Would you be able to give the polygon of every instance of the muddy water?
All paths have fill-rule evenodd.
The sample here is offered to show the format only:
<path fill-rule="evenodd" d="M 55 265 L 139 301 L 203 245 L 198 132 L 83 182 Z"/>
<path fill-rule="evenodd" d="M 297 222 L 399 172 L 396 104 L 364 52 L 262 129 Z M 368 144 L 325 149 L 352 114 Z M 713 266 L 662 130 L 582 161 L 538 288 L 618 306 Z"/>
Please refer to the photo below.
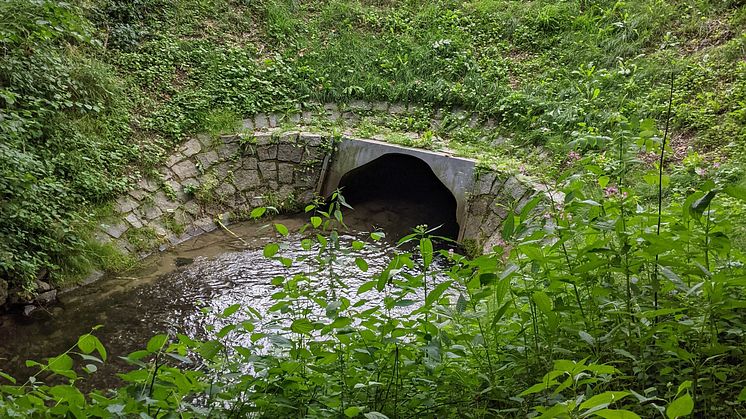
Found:
<path fill-rule="evenodd" d="M 110 361 L 88 380 L 88 385 L 101 388 L 121 384 L 114 373 L 127 367 L 118 357 L 143 348 L 151 336 L 158 333 L 182 333 L 196 337 L 204 336 L 209 326 L 220 322 L 216 317 L 201 312 L 200 308 L 209 307 L 216 313 L 237 302 L 265 313 L 274 302 L 270 296 L 279 290 L 270 283 L 273 277 L 284 276 L 311 268 L 300 264 L 288 269 L 281 264 L 263 257 L 261 248 L 270 241 L 278 242 L 274 229 L 266 222 L 244 222 L 229 227 L 239 238 L 220 230 L 205 234 L 167 251 L 148 257 L 137 271 L 108 277 L 90 285 L 61 294 L 59 306 L 50 308 L 46 319 L 30 319 L 17 315 L 0 316 L 0 369 L 24 380 L 32 372 L 23 366 L 26 359 L 41 359 L 61 353 L 76 343 L 77 336 L 87 333 L 96 325 L 104 325 L 96 333 L 110 352 Z M 402 202 L 400 207 L 362 206 L 346 214 L 346 222 L 351 229 L 341 237 L 343 242 L 367 238 L 373 227 L 393 231 L 388 240 L 370 244 L 362 251 L 370 266 L 367 274 L 363 274 L 355 267 L 353 259 L 342 263 L 341 278 L 349 287 L 352 300 L 358 286 L 384 267 L 395 245 L 393 239 L 409 232 L 409 226 L 419 224 L 417 214 L 427 210 L 411 202 Z M 303 255 L 299 245 L 300 235 L 292 234 L 280 242 L 283 256 L 293 258 Z M 295 231 L 306 222 L 306 215 L 275 218 L 272 222 L 285 224 L 291 231 Z"/>

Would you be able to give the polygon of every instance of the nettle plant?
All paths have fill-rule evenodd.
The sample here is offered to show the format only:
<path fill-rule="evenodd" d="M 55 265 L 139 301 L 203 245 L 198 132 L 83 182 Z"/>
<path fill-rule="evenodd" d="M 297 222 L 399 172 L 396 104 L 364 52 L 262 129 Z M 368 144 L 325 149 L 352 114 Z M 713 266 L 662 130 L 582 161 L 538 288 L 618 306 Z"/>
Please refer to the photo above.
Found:
<path fill-rule="evenodd" d="M 281 224 L 273 224 L 280 240 L 263 248 L 264 255 L 286 268 L 286 274 L 270 279 L 277 289 L 267 314 L 236 304 L 212 315 L 217 320 L 204 337 L 159 334 L 143 349 L 124 358 L 133 368 L 121 374 L 123 388 L 82 394 L 80 383 L 107 355 L 94 335 L 85 335 L 67 353 L 38 364 L 41 372 L 25 383 L 0 386 L 0 415 L 21 417 L 33 415 L 173 417 L 341 417 L 392 418 L 419 417 L 674 418 L 687 416 L 730 417 L 744 413 L 743 324 L 744 271 L 743 256 L 729 246 L 727 216 L 718 202 L 722 193 L 741 200 L 744 194 L 738 188 L 712 184 L 664 208 L 636 196 L 626 179 L 640 148 L 661 146 L 661 141 L 647 123 L 619 122 L 617 135 L 609 139 L 617 156 L 600 165 L 592 158 L 580 159 L 573 173 L 560 179 L 549 198 L 531 200 L 518 212 L 512 211 L 501 228 L 504 243 L 486 254 L 471 259 L 439 246 L 431 228 L 417 227 L 380 266 L 365 252 L 384 236 L 376 231 L 363 240 L 346 234 L 342 211 L 347 204 L 339 193 L 333 194 L 331 203 L 308 205 L 309 221 L 296 235 Z M 351 286 L 343 272 L 355 269 L 362 280 Z M 663 187 L 661 172 L 646 179 Z M 258 219 L 267 211 L 259 207 L 250 216 Z M 82 367 L 74 367 L 74 357 L 82 359 Z"/>

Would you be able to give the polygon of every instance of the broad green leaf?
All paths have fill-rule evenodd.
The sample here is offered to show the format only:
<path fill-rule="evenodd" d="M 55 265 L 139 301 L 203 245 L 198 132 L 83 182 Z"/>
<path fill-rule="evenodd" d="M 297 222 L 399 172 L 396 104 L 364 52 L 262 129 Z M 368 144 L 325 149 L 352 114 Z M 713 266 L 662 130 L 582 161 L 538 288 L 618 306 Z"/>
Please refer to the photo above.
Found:
<path fill-rule="evenodd" d="M 15 384 L 17 380 L 8 374 L 1 371 L 0 372 L 0 378 L 3 378 L 9 381 L 13 384 Z"/>
<path fill-rule="evenodd" d="M 513 263 L 509 263 L 505 269 L 502 272 L 499 277 L 502 280 L 511 277 L 512 275 L 520 270 L 519 266 Z"/>
<path fill-rule="evenodd" d="M 362 407 L 353 406 L 346 409 L 344 411 L 345 416 L 352 418 L 358 416 L 362 411 Z"/>
<path fill-rule="evenodd" d="M 677 398 L 668 405 L 666 409 L 666 414 L 669 419 L 673 419 L 690 415 L 693 410 L 694 406 L 693 400 L 690 394 L 688 392 L 685 394 Z"/>
<path fill-rule="evenodd" d="M 606 419 L 640 419 L 640 416 L 633 412 L 626 410 L 603 409 L 598 411 L 593 412 L 593 414 Z"/>
<path fill-rule="evenodd" d="M 512 300 L 508 300 L 503 304 L 493 317 L 490 328 L 494 329 L 502 318 L 509 307 L 513 302 Z"/>
<path fill-rule="evenodd" d="M 690 380 L 686 380 L 680 384 L 677 390 L 676 396 L 678 397 L 683 391 L 690 389 L 692 385 L 692 381 Z"/>
<path fill-rule="evenodd" d="M 363 258 L 357 257 L 355 260 L 355 262 L 357 266 L 361 271 L 366 272 L 367 272 L 368 268 L 368 264 Z"/>
<path fill-rule="evenodd" d="M 553 304 L 551 298 L 545 293 L 541 291 L 537 291 L 533 293 L 533 299 L 540 311 L 547 316 L 554 316 L 553 308 Z"/>
<path fill-rule="evenodd" d="M 318 228 L 322 223 L 322 218 L 317 216 L 312 216 L 310 219 L 313 228 Z"/>
<path fill-rule="evenodd" d="M 450 286 L 452 282 L 449 280 L 437 285 L 426 297 L 425 304 L 426 306 L 430 306 L 441 297 L 441 296 Z"/>
<path fill-rule="evenodd" d="M 664 266 L 660 266 L 660 270 L 662 274 L 674 284 L 675 284 L 678 289 L 685 292 L 689 292 L 689 287 L 683 282 L 679 276 L 668 268 Z"/>
<path fill-rule="evenodd" d="M 708 191 L 705 195 L 700 198 L 696 200 L 691 204 L 690 211 L 694 216 L 699 217 L 701 216 L 710 204 L 718 192 L 717 188 L 712 190 Z"/>
<path fill-rule="evenodd" d="M 100 340 L 94 336 L 93 335 L 96 347 L 96 350 L 103 361 L 107 361 L 107 353 L 105 348 Z"/>
<path fill-rule="evenodd" d="M 274 226 L 277 231 L 283 236 L 287 236 L 289 233 L 289 232 L 288 228 L 284 225 L 279 223 L 275 223 Z"/>
<path fill-rule="evenodd" d="M 49 393 L 53 396 L 58 403 L 62 402 L 72 406 L 80 406 L 85 404 L 85 398 L 83 394 L 76 388 L 70 385 L 58 385 L 49 389 Z"/>
<path fill-rule="evenodd" d="M 231 332 L 236 329 L 237 326 L 233 324 L 229 324 L 220 329 L 220 330 L 216 335 L 217 338 L 220 339 L 224 338 L 226 336 Z"/>
<path fill-rule="evenodd" d="M 274 243 L 270 243 L 264 246 L 263 253 L 264 257 L 269 258 L 273 257 L 279 250 L 279 245 Z"/>
<path fill-rule="evenodd" d="M 589 409 L 594 408 L 601 405 L 608 405 L 614 402 L 622 399 L 630 395 L 632 393 L 625 391 L 608 391 L 591 397 L 580 405 L 580 409 Z"/>
<path fill-rule="evenodd" d="M 259 208 L 255 208 L 251 211 L 250 216 L 251 218 L 255 219 L 259 218 L 264 215 L 267 209 L 266 207 L 257 207 Z"/>
<path fill-rule="evenodd" d="M 691 208 L 695 201 L 704 195 L 704 193 L 700 191 L 696 191 L 688 196 L 685 200 L 682 206 L 682 217 L 683 221 L 687 222 L 691 217 L 696 215 L 691 209 Z"/>
<path fill-rule="evenodd" d="M 738 185 L 732 185 L 734 186 L 729 186 L 723 189 L 723 192 L 734 198 L 744 201 L 746 201 L 746 187 Z"/>
<path fill-rule="evenodd" d="M 535 419 L 551 419 L 568 417 L 568 406 L 563 403 L 559 403 L 542 412 L 540 416 L 535 417 Z"/>
<path fill-rule="evenodd" d="M 381 240 L 381 239 L 385 237 L 385 234 L 382 232 L 372 232 L 370 235 L 371 239 L 375 241 Z"/>
<path fill-rule="evenodd" d="M 50 359 L 48 362 L 49 369 L 55 372 L 65 371 L 72 369 L 73 365 L 73 360 L 68 354 L 62 354 L 58 356 Z"/>
<path fill-rule="evenodd" d="M 229 317 L 235 313 L 240 309 L 241 305 L 242 304 L 238 303 L 232 305 L 228 307 L 222 312 L 221 316 L 224 317 Z"/>
<path fill-rule="evenodd" d="M 309 320 L 304 318 L 302 319 L 297 319 L 292 322 L 291 327 L 291 331 L 301 334 L 309 334 L 314 328 L 314 324 Z"/>
<path fill-rule="evenodd" d="M 466 310 L 467 306 L 467 301 L 464 296 L 464 295 L 460 293 L 456 303 L 456 309 L 457 313 L 461 314 Z"/>
<path fill-rule="evenodd" d="M 581 339 L 590 345 L 593 346 L 595 345 L 595 338 L 591 335 L 588 333 L 584 331 L 578 331 L 579 335 Z"/>
<path fill-rule="evenodd" d="M 433 247 L 432 242 L 429 238 L 425 237 L 420 240 L 420 251 L 422 255 L 423 259 L 424 269 L 428 269 L 432 262 L 433 256 Z"/>
<path fill-rule="evenodd" d="M 510 239 L 513 233 L 514 229 L 515 218 L 513 214 L 509 213 L 503 223 L 501 234 L 502 238 L 507 241 Z"/>
<path fill-rule="evenodd" d="M 536 393 L 543 391 L 548 388 L 552 387 L 559 383 L 555 380 L 549 380 L 546 382 L 542 382 L 535 384 L 519 394 L 520 397 Z"/>
<path fill-rule="evenodd" d="M 96 338 L 89 334 L 85 334 L 87 335 L 80 336 L 78 340 L 77 346 L 83 353 L 88 354 L 92 353 L 96 348 Z"/>
<path fill-rule="evenodd" d="M 520 220 L 525 221 L 529 218 L 529 213 L 535 208 L 546 198 L 540 194 L 531 199 L 521 210 L 520 216 Z"/>
<path fill-rule="evenodd" d="M 146 348 L 148 352 L 152 353 L 160 351 L 166 343 L 169 337 L 165 334 L 159 334 L 152 337 L 147 344 Z"/>
<path fill-rule="evenodd" d="M 211 340 L 212 341 L 207 341 L 201 344 L 198 349 L 199 354 L 204 358 L 208 360 L 212 360 L 224 347 L 221 343 L 217 341 Z"/>
<path fill-rule="evenodd" d="M 372 280 L 374 281 L 369 281 L 361 285 L 357 290 L 356 294 L 359 295 L 368 291 L 372 289 L 376 286 L 377 282 L 378 281 Z"/>
<path fill-rule="evenodd" d="M 330 325 L 330 327 L 334 329 L 338 329 L 349 326 L 352 322 L 352 318 L 348 317 L 339 317 L 333 321 Z"/>

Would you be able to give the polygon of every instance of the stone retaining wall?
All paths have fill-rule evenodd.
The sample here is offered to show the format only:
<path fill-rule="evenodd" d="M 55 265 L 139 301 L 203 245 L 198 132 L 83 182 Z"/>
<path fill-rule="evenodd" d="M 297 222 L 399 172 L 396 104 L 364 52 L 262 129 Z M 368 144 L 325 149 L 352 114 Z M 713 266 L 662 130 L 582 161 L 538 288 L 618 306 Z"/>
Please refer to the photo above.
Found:
<path fill-rule="evenodd" d="M 156 175 L 140 180 L 138 187 L 116 201 L 111 221 L 102 223 L 99 238 L 102 242 L 112 242 L 125 251 L 142 256 L 154 248 L 164 249 L 198 235 L 218 228 L 215 219 L 225 223 L 245 217 L 251 209 L 260 206 L 272 206 L 286 209 L 311 201 L 318 186 L 324 162 L 331 149 L 331 137 L 302 132 L 269 133 L 258 132 L 251 134 L 238 134 L 213 138 L 206 136 L 190 139 L 168 158 L 164 167 Z"/>
<path fill-rule="evenodd" d="M 308 127 L 321 120 L 352 128 L 366 115 L 381 114 L 396 117 L 420 110 L 412 105 L 354 101 L 347 104 L 320 104 L 283 113 L 257 114 L 242 121 L 243 134 L 221 136 L 216 139 L 205 136 L 190 139 L 168 158 L 165 167 L 156 175 L 140 181 L 138 188 L 117 200 L 112 221 L 102 225 L 101 241 L 112 242 L 125 251 L 143 256 L 150 250 L 157 248 L 164 249 L 216 228 L 216 219 L 226 224 L 233 220 L 244 218 L 253 207 L 272 206 L 288 209 L 308 203 L 323 181 L 326 164 L 331 156 L 332 135 L 294 131 L 282 133 L 282 129 L 316 130 Z M 542 189 L 524 176 L 481 170 L 474 181 L 472 190 L 466 191 L 468 206 L 462 238 L 472 240 L 486 252 L 501 242 L 500 227 L 511 209 L 517 213 Z M 478 114 L 454 109 L 449 112 L 440 110 L 432 114 L 431 127 L 435 129 L 457 125 L 490 129 L 495 122 Z"/>
<path fill-rule="evenodd" d="M 285 126 L 309 125 L 321 122 L 328 122 L 354 129 L 367 116 L 379 116 L 377 122 L 385 122 L 385 118 L 427 117 L 429 124 L 428 129 L 434 132 L 449 131 L 459 127 L 466 127 L 487 130 L 495 128 L 497 124 L 494 118 L 489 117 L 480 113 L 467 111 L 461 108 L 443 109 L 433 110 L 412 104 L 400 103 L 372 102 L 358 100 L 347 103 L 337 104 L 333 103 L 317 104 L 310 104 L 302 108 L 291 109 L 284 112 L 266 113 L 259 113 L 243 120 L 243 128 L 249 131 L 258 131 L 272 129 Z M 419 133 L 409 132 L 403 133 L 414 137 L 419 137 Z"/>
<path fill-rule="evenodd" d="M 482 171 L 477 173 L 473 189 L 470 194 L 466 222 L 463 235 L 465 239 L 472 240 L 476 246 L 486 252 L 490 252 L 494 246 L 503 244 L 502 233 L 502 225 L 510 213 L 518 215 L 531 200 L 538 195 L 546 197 L 546 188 L 533 182 L 530 178 L 520 175 L 510 174 L 491 171 Z M 541 212 L 545 206 L 545 204 L 535 206 L 534 212 Z"/>

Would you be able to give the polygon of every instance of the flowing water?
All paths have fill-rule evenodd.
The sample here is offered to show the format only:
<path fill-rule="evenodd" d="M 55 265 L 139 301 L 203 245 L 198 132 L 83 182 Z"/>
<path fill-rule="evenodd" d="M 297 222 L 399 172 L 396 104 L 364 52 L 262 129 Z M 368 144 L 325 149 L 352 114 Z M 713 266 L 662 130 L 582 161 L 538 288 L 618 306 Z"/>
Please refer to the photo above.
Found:
<path fill-rule="evenodd" d="M 271 297 L 279 289 L 271 284 L 271 278 L 285 276 L 305 267 L 295 266 L 289 270 L 280 263 L 263 257 L 262 249 L 268 241 L 279 242 L 271 224 L 265 221 L 239 223 L 229 227 L 240 239 L 222 230 L 205 234 L 169 250 L 147 258 L 136 272 L 109 276 L 92 284 L 61 294 L 58 305 L 48 309 L 47 319 L 29 319 L 17 314 L 0 316 L 0 369 L 22 380 L 35 371 L 23 367 L 27 359 L 40 360 L 63 352 L 75 344 L 78 336 L 87 333 L 96 325 L 104 325 L 96 333 L 110 353 L 109 361 L 87 380 L 89 386 L 104 388 L 121 384 L 114 373 L 127 367 L 118 357 L 143 348 L 151 336 L 160 333 L 181 333 L 198 337 L 203 336 L 210 325 L 220 323 L 216 316 L 202 314 L 201 307 L 211 307 L 216 313 L 237 302 L 265 314 L 274 301 Z M 351 229 L 342 236 L 341 242 L 367 238 L 372 226 L 381 227 L 400 235 L 419 222 L 416 215 L 425 209 L 416 207 L 423 204 L 401 202 L 400 206 L 383 209 L 375 204 L 357 209 L 346 216 L 346 222 Z M 369 265 L 368 274 L 361 274 L 350 257 L 340 275 L 353 294 L 359 285 L 384 268 L 395 245 L 391 239 L 368 244 L 362 253 Z M 280 240 L 282 256 L 293 258 L 301 256 L 300 235 L 296 233 Z M 272 222 L 285 224 L 291 231 L 297 231 L 307 220 L 305 215 L 276 217 Z M 401 217 L 411 213 L 414 217 Z"/>

